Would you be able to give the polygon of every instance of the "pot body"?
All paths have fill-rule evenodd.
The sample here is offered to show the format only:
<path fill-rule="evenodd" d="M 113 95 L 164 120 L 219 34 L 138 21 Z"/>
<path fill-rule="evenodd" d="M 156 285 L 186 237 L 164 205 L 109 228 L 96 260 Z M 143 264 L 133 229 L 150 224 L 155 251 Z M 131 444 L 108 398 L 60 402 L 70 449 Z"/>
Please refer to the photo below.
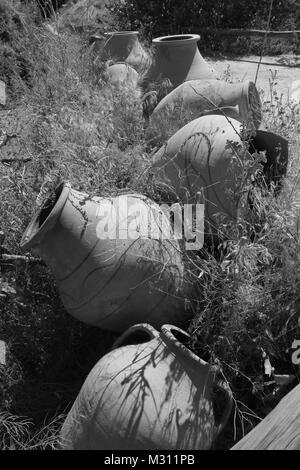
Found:
<path fill-rule="evenodd" d="M 98 38 L 95 36 L 92 40 L 94 44 L 94 52 L 100 56 L 102 60 L 112 60 L 115 62 L 123 62 L 129 65 L 140 73 L 144 72 L 150 66 L 150 58 L 139 41 L 137 31 L 121 31 L 119 32 L 113 32 L 105 33 L 103 38 Z"/>
<path fill-rule="evenodd" d="M 170 226 L 167 217 L 158 220 L 160 208 L 150 200 L 140 195 L 123 195 L 109 199 L 94 197 L 73 190 L 68 185 L 64 185 L 62 190 L 58 189 L 57 200 L 48 210 L 46 204 L 33 217 L 24 234 L 21 244 L 24 248 L 32 248 L 46 263 L 52 270 L 57 281 L 62 300 L 67 311 L 81 321 L 114 331 L 124 331 L 127 327 L 144 319 L 155 325 L 161 325 L 168 318 L 180 323 L 185 321 L 183 266 L 178 240 L 167 239 Z"/>
<path fill-rule="evenodd" d="M 167 119 L 177 120 L 179 126 L 187 113 L 190 120 L 194 119 L 210 111 L 214 111 L 226 107 L 236 107 L 240 120 L 249 123 L 257 129 L 261 122 L 261 105 L 259 95 L 254 83 L 250 81 L 235 84 L 231 84 L 215 79 L 203 79 L 201 80 L 190 80 L 181 84 L 161 100 L 154 110 L 151 119 L 152 123 L 163 121 Z"/>
<path fill-rule="evenodd" d="M 154 59 L 143 82 L 144 89 L 150 82 L 157 82 L 163 79 L 169 79 L 174 87 L 178 87 L 181 83 L 192 80 L 212 78 L 216 78 L 216 74 L 203 58 L 199 51 L 197 46 L 200 36 L 191 34 L 185 35 L 168 36 L 156 38 L 152 41 L 154 48 Z"/>
<path fill-rule="evenodd" d="M 227 421 L 231 408 L 231 399 L 227 389 L 223 389 L 226 399 L 220 422 L 216 423 L 212 394 L 214 386 L 221 388 L 216 369 L 196 356 L 181 342 L 181 338 L 189 339 L 185 332 L 170 325 L 164 325 L 160 334 L 150 325 L 136 325 L 122 335 L 117 341 L 114 349 L 100 360 L 89 374 L 65 421 L 61 431 L 61 440 L 63 449 L 136 449 L 193 450 L 210 448 L 215 438 Z M 180 341 L 175 335 L 180 335 Z"/>
<path fill-rule="evenodd" d="M 167 182 L 177 194 L 180 200 L 187 203 L 193 200 L 197 192 L 201 191 L 204 199 L 205 220 L 213 231 L 218 226 L 218 217 L 220 214 L 234 220 L 237 215 L 237 204 L 235 198 L 235 185 L 238 178 L 242 173 L 243 169 L 238 159 L 234 158 L 234 151 L 231 146 L 241 145 L 240 131 L 241 123 L 224 115 L 208 115 L 196 119 L 187 124 L 174 134 L 167 142 L 154 156 L 153 169 L 157 176 Z"/>

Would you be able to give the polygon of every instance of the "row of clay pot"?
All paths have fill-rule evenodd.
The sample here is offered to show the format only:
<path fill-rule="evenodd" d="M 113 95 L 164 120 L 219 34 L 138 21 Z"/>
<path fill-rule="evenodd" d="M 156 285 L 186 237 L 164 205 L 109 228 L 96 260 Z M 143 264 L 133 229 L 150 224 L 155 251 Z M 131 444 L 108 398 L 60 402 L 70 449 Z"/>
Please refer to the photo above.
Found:
<path fill-rule="evenodd" d="M 137 32 L 107 33 L 107 39 L 97 50 L 102 59 L 113 57 L 122 62 L 109 66 L 111 82 L 116 83 L 133 83 L 136 87 L 138 82 L 145 91 L 151 82 L 158 82 L 163 79 L 168 79 L 175 88 L 157 104 L 150 117 L 150 124 L 160 129 L 167 121 L 172 132 L 179 131 L 173 136 L 167 135 L 170 139 L 165 148 L 160 150 L 155 157 L 154 167 L 160 166 L 168 160 L 170 164 L 164 167 L 164 172 L 160 174 L 185 203 L 199 190 L 204 188 L 207 193 L 206 197 L 207 209 L 206 219 L 210 226 L 209 232 L 217 223 L 214 213 L 236 218 L 236 209 L 230 196 L 233 181 L 240 177 L 243 170 L 242 165 L 233 172 L 229 165 L 232 161 L 229 149 L 225 149 L 227 140 L 239 143 L 246 137 L 241 138 L 242 130 L 241 123 L 246 124 L 248 131 L 246 138 L 250 139 L 250 153 L 257 151 L 266 151 L 266 161 L 263 165 L 267 184 L 273 182 L 278 185 L 286 172 L 288 160 L 288 142 L 283 138 L 273 133 L 269 133 L 261 125 L 262 116 L 260 99 L 255 83 L 248 81 L 234 84 L 230 84 L 218 79 L 216 74 L 202 57 L 197 46 L 200 36 L 191 34 L 185 35 L 166 36 L 153 39 L 152 43 L 154 48 L 153 59 L 149 58 L 139 42 Z M 176 159 L 182 162 L 178 165 L 174 165 L 172 160 L 173 150 L 180 151 Z M 202 115 L 209 116 L 204 120 L 197 120 Z M 228 171 L 232 174 L 224 181 L 223 176 L 228 176 Z M 219 162 L 216 169 L 214 162 Z M 200 144 L 196 151 L 196 143 Z"/>
<path fill-rule="evenodd" d="M 251 120 L 257 129 L 261 121 L 261 106 L 257 90 L 253 82 L 247 81 L 233 85 L 219 80 L 216 73 L 203 58 L 197 46 L 200 36 L 194 34 L 170 36 L 155 38 L 152 42 L 154 50 L 152 59 L 147 53 L 138 40 L 138 31 L 109 32 L 102 37 L 96 35 L 91 38 L 92 49 L 95 56 L 104 61 L 112 60 L 114 63 L 108 66 L 107 73 L 109 82 L 114 85 L 130 84 L 134 86 L 140 85 L 145 92 L 149 84 L 168 79 L 174 89 L 162 100 L 154 111 L 152 117 L 152 123 L 172 116 L 172 120 L 180 122 L 180 117 L 184 110 L 188 110 L 194 118 L 212 110 L 221 109 L 241 121 Z"/>
<path fill-rule="evenodd" d="M 182 252 L 178 240 L 170 239 L 170 219 L 161 217 L 159 206 L 140 194 L 129 194 L 110 198 L 92 197 L 74 190 L 64 182 L 33 216 L 23 236 L 22 247 L 33 250 L 41 256 L 54 273 L 64 305 L 69 313 L 82 321 L 117 332 L 124 332 L 111 351 L 98 362 L 87 378 L 64 424 L 61 434 L 63 449 L 163 449 L 190 450 L 210 448 L 214 440 L 227 421 L 231 410 L 231 393 L 220 378 L 220 370 L 194 355 L 188 347 L 189 336 L 177 327 L 165 324 L 181 325 L 189 319 L 189 312 L 185 311 L 184 300 L 192 294 L 186 280 Z M 104 59 L 113 57 L 122 62 L 108 66 L 112 83 L 124 83 L 129 70 L 135 83 L 144 67 L 149 67 L 141 86 L 167 77 L 176 88 L 158 104 L 151 117 L 152 123 L 173 116 L 178 120 L 178 130 L 154 156 L 153 171 L 173 188 L 181 202 L 194 202 L 199 189 L 204 194 L 205 216 L 210 225 L 217 229 L 219 212 L 230 218 L 237 218 L 237 208 L 231 196 L 234 181 L 243 171 L 242 166 L 234 166 L 232 147 L 242 145 L 241 122 L 250 116 L 253 122 L 249 151 L 267 150 L 267 165 L 278 175 L 278 165 L 284 166 L 287 159 L 287 144 L 284 139 L 257 129 L 260 123 L 260 102 L 253 82 L 231 85 L 219 81 L 203 59 L 197 47 L 198 35 L 157 38 L 154 42 L 156 50 L 151 66 L 138 42 L 136 33 L 109 34 L 101 48 L 96 38 L 93 47 L 96 53 L 98 46 Z M 166 236 L 141 233 L 141 221 L 135 211 L 138 203 L 148 220 L 152 220 Z M 216 403 L 213 397 L 216 389 L 223 392 L 222 411 L 215 414 Z M 185 110 L 191 111 L 191 122 L 181 128 L 178 101 L 180 113 Z M 150 324 L 138 325 L 142 321 Z"/>

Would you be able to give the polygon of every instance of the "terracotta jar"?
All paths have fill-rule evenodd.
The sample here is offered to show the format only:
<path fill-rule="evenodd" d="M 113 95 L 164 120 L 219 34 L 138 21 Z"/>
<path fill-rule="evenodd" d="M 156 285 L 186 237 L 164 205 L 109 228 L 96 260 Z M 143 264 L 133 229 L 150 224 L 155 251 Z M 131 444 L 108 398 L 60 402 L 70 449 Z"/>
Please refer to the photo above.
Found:
<path fill-rule="evenodd" d="M 256 131 L 254 135 L 248 136 L 249 150 L 243 144 L 241 123 L 236 119 L 229 117 L 229 111 L 224 116 L 220 111 L 217 113 L 213 112 L 189 122 L 174 134 L 156 153 L 153 157 L 153 170 L 156 177 L 164 181 L 183 203 L 190 203 L 198 192 L 201 191 L 205 208 L 206 234 L 216 234 L 220 222 L 226 220 L 236 220 L 238 214 L 240 195 L 238 189 L 245 161 L 255 152 L 265 152 L 265 162 L 262 162 L 263 170 L 263 175 L 268 186 L 274 184 L 278 193 L 281 187 L 282 179 L 286 175 L 288 160 L 288 144 L 287 140 L 276 134 L 260 129 Z M 238 149 L 242 150 L 237 155 Z"/>
<path fill-rule="evenodd" d="M 170 223 L 167 217 L 157 218 L 161 216 L 160 207 L 144 196 L 136 194 L 125 195 L 109 198 L 91 197 L 86 194 L 71 189 L 70 185 L 64 183 L 57 188 L 53 197 L 46 200 L 42 206 L 33 216 L 22 238 L 21 245 L 23 249 L 33 249 L 46 263 L 51 269 L 56 279 L 62 300 L 67 311 L 79 320 L 110 330 L 120 332 L 143 319 L 155 325 L 160 325 L 170 320 L 181 325 L 189 314 L 184 309 L 185 288 L 183 264 L 179 241 L 168 238 Z"/>
<path fill-rule="evenodd" d="M 184 331 L 170 325 L 164 325 L 159 333 L 148 324 L 140 324 L 132 327 L 121 336 L 114 345 L 114 349 L 100 360 L 91 371 L 83 385 L 66 419 L 61 431 L 61 448 L 70 450 L 95 449 L 113 450 L 132 449 L 159 450 L 201 450 L 209 448 L 226 423 L 230 414 L 232 403 L 230 390 L 220 378 L 220 370 L 201 359 L 190 350 L 188 345 L 190 338 Z M 222 398 L 222 404 L 216 400 Z"/>
<path fill-rule="evenodd" d="M 157 177 L 161 179 L 176 192 L 179 199 L 185 203 L 190 202 L 198 191 L 203 191 L 205 210 L 205 218 L 212 230 L 219 225 L 218 215 L 225 216 L 231 219 L 235 219 L 237 215 L 237 205 L 234 195 L 234 184 L 242 172 L 242 166 L 236 158 L 228 141 L 232 142 L 234 146 L 241 144 L 240 130 L 241 126 L 240 122 L 223 115 L 208 115 L 193 120 L 176 132 L 158 152 L 153 156 L 153 170 Z"/>
<path fill-rule="evenodd" d="M 200 80 L 190 80 L 181 84 L 161 100 L 154 110 L 151 118 L 151 122 L 160 124 L 161 121 L 170 120 L 178 122 L 178 129 L 181 127 L 180 124 L 187 114 L 189 120 L 194 119 L 210 111 L 214 111 L 220 108 L 235 107 L 241 121 L 245 122 L 252 125 L 256 130 L 261 122 L 261 105 L 258 92 L 254 83 L 249 81 L 234 84 L 230 84 L 216 79 L 202 79 Z"/>
<path fill-rule="evenodd" d="M 191 80 L 216 78 L 216 74 L 203 58 L 197 46 L 200 36 L 196 34 L 188 34 L 184 35 L 177 35 L 160 37 L 153 39 L 154 53 L 154 58 L 151 66 L 142 84 L 145 89 L 149 83 L 159 81 L 163 79 L 169 79 L 175 88 L 182 83 Z"/>
<path fill-rule="evenodd" d="M 102 60 L 112 60 L 115 62 L 123 62 L 134 68 L 137 72 L 141 73 L 147 70 L 150 65 L 150 57 L 144 49 L 139 41 L 138 37 L 139 33 L 136 31 L 117 31 L 115 32 L 109 32 L 104 34 L 104 38 L 95 36 L 90 40 L 94 44 L 93 48 L 95 53 L 99 54 Z"/>

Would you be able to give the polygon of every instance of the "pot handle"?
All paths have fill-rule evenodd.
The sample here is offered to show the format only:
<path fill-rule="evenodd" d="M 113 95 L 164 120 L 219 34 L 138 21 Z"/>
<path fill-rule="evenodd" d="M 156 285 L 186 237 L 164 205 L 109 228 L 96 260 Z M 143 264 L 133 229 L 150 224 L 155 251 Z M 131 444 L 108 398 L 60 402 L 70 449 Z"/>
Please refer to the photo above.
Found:
<path fill-rule="evenodd" d="M 129 338 L 133 333 L 138 332 L 142 332 L 146 333 L 150 336 L 150 340 L 154 339 L 159 337 L 159 332 L 153 327 L 149 324 L 145 323 L 140 323 L 142 324 L 138 324 L 134 325 L 125 331 L 114 343 L 112 347 L 112 350 L 118 347 L 121 347 L 127 338 Z"/>
<path fill-rule="evenodd" d="M 225 408 L 221 418 L 219 424 L 215 426 L 215 437 L 217 437 L 223 429 L 225 426 L 230 416 L 232 409 L 233 403 L 233 399 L 232 392 L 228 384 L 224 379 L 221 378 L 216 382 L 215 387 L 219 389 L 223 392 L 225 399 Z"/>

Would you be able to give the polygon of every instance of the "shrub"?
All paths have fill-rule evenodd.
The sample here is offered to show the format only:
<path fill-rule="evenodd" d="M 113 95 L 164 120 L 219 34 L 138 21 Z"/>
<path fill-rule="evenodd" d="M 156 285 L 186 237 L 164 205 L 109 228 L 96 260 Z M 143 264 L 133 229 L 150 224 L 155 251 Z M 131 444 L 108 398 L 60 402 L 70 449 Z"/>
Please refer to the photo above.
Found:
<path fill-rule="evenodd" d="M 148 39 L 157 36 L 186 33 L 198 33 L 200 27 L 225 28 L 252 28 L 265 29 L 267 25 L 268 14 L 270 3 L 258 0 L 233 0 L 229 1 L 217 0 L 213 2 L 209 0 L 187 0 L 183 2 L 179 0 L 165 0 L 161 1 L 155 0 L 147 2 L 140 0 L 127 0 L 122 4 L 116 3 L 111 7 L 119 19 L 121 27 L 141 30 Z M 271 29 L 300 29 L 299 7 L 295 0 L 274 0 L 271 19 Z M 223 40 L 211 33 L 205 33 L 202 39 L 204 49 L 217 51 L 223 50 Z M 245 42 L 241 51 L 248 52 L 250 42 L 230 38 L 230 51 L 241 48 L 241 43 Z M 239 44 L 235 45 L 236 40 Z M 260 39 L 260 48 L 262 43 Z"/>

